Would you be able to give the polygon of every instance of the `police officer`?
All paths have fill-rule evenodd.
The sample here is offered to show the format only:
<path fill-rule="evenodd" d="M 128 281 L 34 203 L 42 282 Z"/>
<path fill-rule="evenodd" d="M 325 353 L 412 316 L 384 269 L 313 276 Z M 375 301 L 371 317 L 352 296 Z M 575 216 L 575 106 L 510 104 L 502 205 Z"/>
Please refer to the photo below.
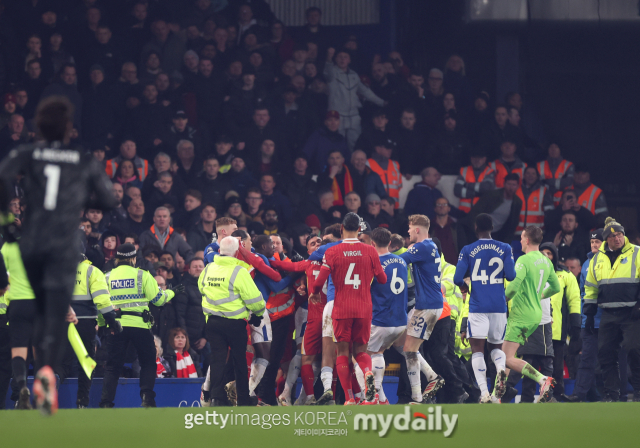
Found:
<path fill-rule="evenodd" d="M 599 307 L 603 310 L 599 325 L 598 340 L 598 357 L 603 375 L 605 396 L 602 401 L 618 401 L 620 394 L 620 381 L 618 361 L 620 348 L 628 353 L 628 360 L 631 371 L 630 381 L 634 390 L 633 401 L 640 401 L 640 299 L 640 247 L 631 244 L 625 234 L 624 227 L 612 218 L 607 217 L 603 233 L 604 243 L 590 261 L 586 279 L 583 312 L 586 316 L 585 331 L 594 332 L 595 324 L 595 316 Z"/>
<path fill-rule="evenodd" d="M 118 309 L 118 320 L 123 328 L 121 333 L 113 332 L 107 335 L 107 358 L 100 407 L 113 407 L 119 373 L 124 363 L 125 352 L 130 341 L 136 350 L 141 368 L 140 373 L 140 392 L 143 407 L 155 407 L 155 395 L 153 391 L 156 374 L 156 350 L 151 328 L 153 324 L 148 304 L 151 303 L 157 306 L 162 306 L 174 297 L 176 292 L 184 291 L 184 286 L 178 285 L 172 290 L 163 291 L 149 272 L 134 267 L 136 263 L 136 250 L 133 244 L 128 243 L 118 246 L 116 256 L 116 268 L 106 275 L 106 279 L 113 306 Z"/>
<path fill-rule="evenodd" d="M 122 327 L 116 318 L 116 314 L 110 299 L 109 291 L 104 274 L 99 269 L 95 268 L 85 256 L 81 254 L 82 261 L 78 264 L 76 275 L 76 283 L 72 298 L 72 307 L 76 314 L 78 321 L 76 328 L 89 356 L 93 358 L 95 354 L 95 347 L 94 342 L 96 335 L 96 326 L 99 312 L 116 334 L 122 332 Z M 77 399 L 76 404 L 78 408 L 86 408 L 89 403 L 89 394 L 91 386 L 91 378 L 87 377 L 83 369 L 79 369 Z M 75 355 L 69 346 L 67 352 L 75 358 Z M 65 370 L 69 363 L 65 362 Z"/>
<path fill-rule="evenodd" d="M 254 326 L 259 326 L 266 308 L 266 303 L 248 271 L 249 265 L 235 258 L 239 245 L 238 240 L 233 237 L 225 237 L 220 242 L 220 256 L 216 256 L 213 262 L 208 264 L 198 279 L 199 288 L 203 298 L 202 303 L 203 311 L 207 320 L 206 329 L 206 337 L 211 345 L 210 373 L 212 406 L 222 406 L 226 396 L 223 386 L 223 376 L 226 356 L 230 347 L 230 357 L 233 361 L 236 381 L 237 405 L 257 405 L 257 397 L 249 397 L 248 372 L 245 353 L 248 339 L 245 320 L 251 315 L 249 323 Z"/>

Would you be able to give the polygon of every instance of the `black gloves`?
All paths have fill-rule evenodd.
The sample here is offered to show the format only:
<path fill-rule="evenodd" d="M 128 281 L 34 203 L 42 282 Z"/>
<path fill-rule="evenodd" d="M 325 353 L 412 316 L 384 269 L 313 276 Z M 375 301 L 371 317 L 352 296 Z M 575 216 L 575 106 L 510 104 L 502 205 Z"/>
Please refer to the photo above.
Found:
<path fill-rule="evenodd" d="M 116 320 L 116 313 L 115 311 L 111 311 L 102 315 L 108 325 L 110 330 L 115 334 L 118 334 L 122 332 L 122 327 L 120 322 Z"/>
<path fill-rule="evenodd" d="M 177 294 L 185 292 L 185 287 L 183 284 L 179 284 L 170 289 L 170 290 L 174 292 L 174 294 Z"/>
<path fill-rule="evenodd" d="M 258 316 L 254 314 L 252 314 L 250 319 L 248 320 L 249 324 L 255 327 L 257 327 L 261 325 L 261 322 L 263 318 L 263 316 Z"/>
<path fill-rule="evenodd" d="M 594 334 L 595 332 L 595 317 L 592 315 L 588 315 L 586 318 L 585 326 L 585 330 L 590 334 Z"/>
<path fill-rule="evenodd" d="M 292 262 L 295 262 L 304 261 L 304 259 L 300 254 L 295 251 L 292 251 L 293 253 L 291 257 L 290 257 Z"/>

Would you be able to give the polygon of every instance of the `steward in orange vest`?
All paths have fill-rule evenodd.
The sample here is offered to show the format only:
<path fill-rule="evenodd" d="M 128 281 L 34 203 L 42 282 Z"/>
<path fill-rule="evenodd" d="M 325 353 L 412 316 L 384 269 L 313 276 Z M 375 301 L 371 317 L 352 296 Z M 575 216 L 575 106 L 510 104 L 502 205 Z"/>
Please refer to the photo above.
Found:
<path fill-rule="evenodd" d="M 395 147 L 395 143 L 389 140 L 382 139 L 374 144 L 374 153 L 367 163 L 371 170 L 377 174 L 380 178 L 388 196 L 395 199 L 395 208 L 399 209 L 399 202 L 400 190 L 402 187 L 402 176 L 400 170 L 400 166 L 397 161 L 391 160 L 392 152 Z"/>
<path fill-rule="evenodd" d="M 549 146 L 547 159 L 538 163 L 537 168 L 540 175 L 540 179 L 548 188 L 553 197 L 555 207 L 559 204 L 561 199 L 563 190 L 570 186 L 573 182 L 574 172 L 574 167 L 573 163 L 562 158 L 561 152 L 557 144 L 553 143 Z"/>
<path fill-rule="evenodd" d="M 516 228 L 515 234 L 519 236 L 526 227 L 532 225 L 544 229 L 544 213 L 553 209 L 553 199 L 547 187 L 539 180 L 537 171 L 535 167 L 529 167 L 525 169 L 524 179 L 516 193 L 522 202 L 519 218 L 519 222 Z"/>
<path fill-rule="evenodd" d="M 468 213 L 473 205 L 477 203 L 481 194 L 487 191 L 495 189 L 495 172 L 486 164 L 486 154 L 482 148 L 474 148 L 471 152 L 471 165 L 461 168 L 454 187 L 454 195 L 460 199 L 459 208 L 463 212 Z"/>
<path fill-rule="evenodd" d="M 524 175 L 524 171 L 527 166 L 528 165 L 515 155 L 516 149 L 516 145 L 513 141 L 506 140 L 501 145 L 500 149 L 502 154 L 500 158 L 490 163 L 490 167 L 495 171 L 495 182 L 496 188 L 502 188 L 504 185 L 504 179 L 508 174 L 513 173 L 517 174 L 521 182 Z"/>
<path fill-rule="evenodd" d="M 573 185 L 567 188 L 575 190 L 577 197 L 577 202 L 588 210 L 598 218 L 598 226 L 602 224 L 608 215 L 608 209 L 604 194 L 600 188 L 591 183 L 590 178 L 590 174 L 586 168 L 581 166 L 576 166 L 574 176 Z"/>
<path fill-rule="evenodd" d="M 141 158 L 136 156 L 132 161 L 139 175 L 140 181 L 144 181 L 148 175 L 149 169 L 149 165 L 147 160 Z M 105 170 L 108 176 L 112 178 L 115 176 L 117 169 L 120 163 L 125 160 L 121 155 L 107 161 Z"/>

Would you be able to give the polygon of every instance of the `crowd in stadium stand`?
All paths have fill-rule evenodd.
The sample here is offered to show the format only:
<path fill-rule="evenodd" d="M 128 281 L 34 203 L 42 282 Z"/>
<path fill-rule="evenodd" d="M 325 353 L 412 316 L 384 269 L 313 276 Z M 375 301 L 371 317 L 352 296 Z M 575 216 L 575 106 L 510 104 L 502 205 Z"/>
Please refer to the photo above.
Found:
<path fill-rule="evenodd" d="M 475 241 L 474 220 L 482 212 L 493 216 L 494 238 L 512 244 L 517 255 L 521 231 L 530 224 L 544 228 L 545 241 L 555 244 L 560 264 L 577 259 L 578 271 L 590 251 L 589 231 L 603 226 L 608 212 L 604 192 L 592 183 L 587 167 L 565 160 L 560 142 L 536 140 L 525 131 L 528 100 L 515 91 L 500 99 L 466 76 L 464 59 L 454 53 L 440 66 L 424 70 L 406 64 L 401 50 L 369 57 L 362 52 L 356 35 L 338 42 L 322 23 L 322 10 L 308 8 L 304 27 L 289 28 L 275 17 L 265 0 L 246 2 L 234 0 L 84 0 L 80 1 L 6 0 L 0 2 L 0 87 L 3 101 L 0 117 L 0 158 L 24 143 L 38 141 L 33 120 L 38 101 L 53 95 L 66 96 L 75 107 L 73 141 L 103 164 L 120 205 L 110 213 L 88 209 L 79 225 L 85 254 L 93 264 L 105 272 L 112 270 L 117 246 L 128 241 L 138 248 L 137 266 L 152 273 L 162 288 L 184 283 L 186 290 L 161 309 L 151 305 L 159 352 L 174 353 L 176 336 L 187 335 L 187 348 L 198 363 L 197 375 L 206 374 L 208 350 L 197 278 L 204 267 L 203 250 L 215 238 L 217 218 L 230 217 L 251 236 L 268 235 L 282 240 L 276 258 L 308 257 L 305 239 L 342 220 L 347 211 L 358 212 L 370 230 L 382 226 L 407 239 L 407 216 L 421 213 L 431 219 L 431 234 L 439 239 L 445 259 L 455 266 L 461 247 Z M 448 198 L 437 188 L 442 176 L 458 176 Z M 20 182 L 16 183 L 12 208 L 19 224 L 22 215 Z M 175 362 L 160 356 L 163 376 L 175 375 Z M 421 176 L 401 205 L 402 184 Z M 457 208 L 449 202 L 459 198 Z"/>

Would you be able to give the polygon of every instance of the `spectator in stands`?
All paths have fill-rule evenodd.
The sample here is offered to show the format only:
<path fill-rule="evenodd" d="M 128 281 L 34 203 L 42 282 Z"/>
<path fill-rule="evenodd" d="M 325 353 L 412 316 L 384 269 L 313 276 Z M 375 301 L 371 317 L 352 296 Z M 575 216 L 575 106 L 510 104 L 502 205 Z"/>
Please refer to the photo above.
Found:
<path fill-rule="evenodd" d="M 181 199 L 180 195 L 176 191 L 174 184 L 173 175 L 168 171 L 163 171 L 158 174 L 156 184 L 149 195 L 148 199 L 146 199 L 148 206 L 152 211 L 159 207 L 164 206 L 169 208 L 175 211 L 179 208 Z"/>
<path fill-rule="evenodd" d="M 231 168 L 225 175 L 226 178 L 230 185 L 231 189 L 237 192 L 240 196 L 244 196 L 249 189 L 258 187 L 258 182 L 256 179 L 246 166 L 244 159 L 245 155 L 242 154 L 234 153 L 231 162 Z"/>
<path fill-rule="evenodd" d="M 477 203 L 482 193 L 495 189 L 495 173 L 487 164 L 486 151 L 481 147 L 473 147 L 470 151 L 470 157 L 471 165 L 460 168 L 460 173 L 457 178 L 454 187 L 454 192 L 455 196 L 460 198 L 459 210 L 468 213 L 473 205 Z"/>
<path fill-rule="evenodd" d="M 277 20 L 271 24 L 271 36 L 269 43 L 278 57 L 280 62 L 291 58 L 294 45 L 294 40 L 289 35 L 283 22 L 279 20 Z"/>
<path fill-rule="evenodd" d="M 37 103 L 37 97 L 30 101 L 28 93 L 25 88 L 21 87 L 17 87 L 15 91 L 16 108 L 16 112 L 24 117 L 26 123 L 31 123 L 33 117 Z"/>
<path fill-rule="evenodd" d="M 217 217 L 216 209 L 210 204 L 204 204 L 201 208 L 199 221 L 189 229 L 187 236 L 187 242 L 195 251 L 199 250 L 203 250 L 206 246 L 212 242 L 215 229 L 215 221 Z"/>
<path fill-rule="evenodd" d="M 180 70 L 183 56 L 186 51 L 186 47 L 181 38 L 172 31 L 165 20 L 161 19 L 156 19 L 151 25 L 151 31 L 154 37 L 143 46 L 141 54 L 145 55 L 152 51 L 159 53 L 162 64 L 162 68 L 166 73 L 171 73 L 175 70 Z"/>
<path fill-rule="evenodd" d="M 189 122 L 186 113 L 182 110 L 178 110 L 173 115 L 172 120 L 172 124 L 162 139 L 162 144 L 172 157 L 175 158 L 175 157 L 179 142 L 184 140 L 189 141 L 194 145 L 194 151 L 198 154 L 202 154 L 206 149 L 200 134 L 196 129 L 188 125 Z"/>
<path fill-rule="evenodd" d="M 561 231 L 561 221 L 563 214 L 567 211 L 573 211 L 576 217 L 577 222 L 581 225 L 583 229 L 588 230 L 596 228 L 596 217 L 587 209 L 578 203 L 576 193 L 571 187 L 563 192 L 560 204 L 554 209 L 545 214 L 545 228 L 547 235 L 554 235 Z"/>
<path fill-rule="evenodd" d="M 273 122 L 278 125 L 280 129 L 287 130 L 283 134 L 286 140 L 286 144 L 292 153 L 295 153 L 301 149 L 315 128 L 317 120 L 312 106 L 309 101 L 305 101 L 293 86 L 287 86 L 281 96 L 282 100 L 278 99 L 277 106 L 272 109 L 273 114 Z M 296 76 L 294 79 L 302 78 Z"/>
<path fill-rule="evenodd" d="M 17 101 L 15 95 L 11 93 L 5 93 L 3 100 L 3 108 L 0 114 L 0 128 L 4 128 L 9 121 L 11 116 L 16 112 L 16 103 Z"/>
<path fill-rule="evenodd" d="M 368 159 L 368 165 L 371 170 L 379 176 L 385 191 L 384 196 L 388 196 L 394 198 L 397 202 L 399 199 L 399 194 L 402 187 L 402 177 L 400 167 L 398 162 L 391 159 L 393 152 L 396 147 L 395 142 L 382 138 L 374 143 L 374 152 L 371 158 Z M 395 204 L 399 207 L 399 203 Z"/>
<path fill-rule="evenodd" d="M 148 82 L 144 87 L 142 93 L 143 98 L 140 105 L 130 110 L 125 128 L 133 136 L 140 146 L 140 152 L 143 157 L 150 158 L 157 152 L 157 147 L 162 144 L 162 140 L 166 124 L 169 118 L 169 110 L 158 101 L 158 92 L 157 88 L 153 82 Z"/>
<path fill-rule="evenodd" d="M 46 75 L 43 75 L 42 65 L 39 59 L 33 59 L 27 65 L 26 76 L 23 80 L 22 83 L 29 97 L 33 99 L 32 102 L 31 113 L 27 116 L 32 116 L 38 99 L 41 97 L 42 93 L 47 85 Z"/>
<path fill-rule="evenodd" d="M 127 211 L 128 215 L 126 224 L 128 231 L 137 234 L 135 235 L 140 235 L 150 227 L 151 223 L 145 217 L 145 207 L 143 201 L 139 198 L 135 198 L 130 201 Z"/>
<path fill-rule="evenodd" d="M 201 57 L 198 66 L 199 76 L 192 81 L 193 85 L 193 90 L 197 98 L 197 112 L 200 127 L 203 124 L 215 127 L 218 122 L 222 123 L 222 109 L 224 94 L 224 81 L 217 71 L 214 71 L 214 65 L 211 59 Z M 207 131 L 211 131 L 208 127 Z"/>
<path fill-rule="evenodd" d="M 306 23 L 296 35 L 297 41 L 302 42 L 314 42 L 318 47 L 319 54 L 323 54 L 331 40 L 331 36 L 330 31 L 321 24 L 322 13 L 320 8 L 313 6 L 308 8 L 305 12 Z"/>
<path fill-rule="evenodd" d="M 4 158 L 9 152 L 11 150 L 18 147 L 19 145 L 27 143 L 30 140 L 28 135 L 25 131 L 25 125 L 24 118 L 20 115 L 14 112 L 11 116 L 7 124 L 0 132 L 0 155 Z"/>
<path fill-rule="evenodd" d="M 589 246 L 587 243 L 589 229 L 582 230 L 575 214 L 572 210 L 568 210 L 563 213 L 561 221 L 561 230 L 555 234 L 547 233 L 546 241 L 552 241 L 558 249 L 558 258 L 563 265 L 567 259 L 572 257 L 580 259 L 581 263 L 585 261 L 590 250 Z"/>
<path fill-rule="evenodd" d="M 202 166 L 201 157 L 196 157 L 196 155 L 193 142 L 189 140 L 180 140 L 177 144 L 177 159 L 174 163 L 172 170 L 177 176 L 185 187 L 191 187 L 195 185 L 195 181 L 202 170 Z"/>
<path fill-rule="evenodd" d="M 276 211 L 280 224 L 284 227 L 291 222 L 293 212 L 290 200 L 279 191 L 275 190 L 276 184 L 274 176 L 271 174 L 265 173 L 260 178 L 260 186 L 265 214 L 266 219 L 266 211 L 272 209 Z M 267 224 L 265 220 L 265 227 Z"/>
<path fill-rule="evenodd" d="M 105 76 L 103 67 L 99 65 L 93 65 L 90 69 L 89 73 L 91 82 L 90 86 L 83 91 L 83 108 L 82 127 L 85 134 L 93 139 L 100 139 L 105 140 L 111 135 L 116 125 L 116 115 L 113 106 L 112 89 L 105 81 Z"/>
<path fill-rule="evenodd" d="M 495 184 L 496 188 L 502 188 L 504 185 L 504 180 L 507 175 L 511 173 L 517 174 L 520 180 L 524 177 L 524 172 L 527 164 L 520 159 L 516 154 L 517 147 L 515 141 L 507 139 L 500 144 L 501 156 L 497 159 L 490 163 L 490 167 L 495 173 Z"/>
<path fill-rule="evenodd" d="M 396 102 L 399 94 L 399 86 L 398 78 L 394 75 L 387 72 L 383 64 L 379 62 L 374 62 L 372 65 L 371 79 L 372 77 L 371 86 L 372 92 L 389 104 L 391 108 L 394 108 Z M 392 111 L 391 115 L 395 115 Z"/>
<path fill-rule="evenodd" d="M 508 114 L 508 119 L 514 133 L 514 138 L 518 143 L 521 148 L 521 153 L 524 160 L 529 164 L 533 164 L 541 158 L 543 157 L 539 143 L 527 135 L 524 130 L 520 125 L 521 120 L 518 109 L 513 106 L 507 106 Z"/>
<path fill-rule="evenodd" d="M 91 223 L 91 232 L 88 237 L 96 242 L 101 238 L 102 233 L 107 230 L 106 221 L 102 219 L 104 216 L 102 210 L 98 209 L 86 209 L 85 216 Z"/>
<path fill-rule="evenodd" d="M 484 213 L 491 215 L 493 222 L 492 238 L 509 244 L 514 240 L 516 228 L 518 224 L 520 211 L 522 208 L 522 201 L 516 194 L 519 187 L 520 180 L 517 174 L 511 173 L 504 177 L 504 187 L 498 189 L 485 192 L 477 203 L 473 206 L 463 223 L 466 231 L 467 241 L 476 241 L 474 225 L 475 219 L 479 214 Z"/>
<path fill-rule="evenodd" d="M 172 288 L 176 286 L 180 281 L 180 273 L 177 269 L 175 265 L 175 258 L 170 252 L 164 251 L 160 254 L 159 263 L 163 264 L 166 270 L 165 280 L 167 288 Z"/>
<path fill-rule="evenodd" d="M 499 106 L 495 108 L 494 115 L 494 119 L 491 123 L 490 126 L 482 128 L 479 138 L 479 143 L 487 148 L 490 158 L 498 157 L 503 142 L 508 141 L 515 143 L 517 142 L 515 132 L 508 121 L 508 112 L 506 106 Z M 502 185 L 498 185 L 498 189 L 502 187 Z"/>
<path fill-rule="evenodd" d="M 191 189 L 186 192 L 184 199 L 183 206 L 172 215 L 174 226 L 189 229 L 197 223 L 200 219 L 200 215 L 202 208 L 202 194 L 197 190 Z"/>
<path fill-rule="evenodd" d="M 455 54 L 450 56 L 445 65 L 443 86 L 445 90 L 454 94 L 458 104 L 457 110 L 461 112 L 469 110 L 471 107 L 473 99 L 473 92 L 471 86 L 471 84 L 466 76 L 465 69 L 465 61 L 458 55 Z"/>
<path fill-rule="evenodd" d="M 245 158 L 251 158 L 259 155 L 261 146 L 265 139 L 269 139 L 275 142 L 279 147 L 283 144 L 283 140 L 275 126 L 271 121 L 270 113 L 266 106 L 262 105 L 257 105 L 253 112 L 252 122 L 236 136 L 238 141 L 237 148 L 242 153 Z"/>
<path fill-rule="evenodd" d="M 245 209 L 245 213 L 248 217 L 251 220 L 258 223 L 263 224 L 262 216 L 263 214 L 263 210 L 261 206 L 263 202 L 262 198 L 262 194 L 258 188 L 251 188 L 247 190 L 247 195 L 245 199 L 246 205 Z"/>
<path fill-rule="evenodd" d="M 565 261 L 564 263 L 567 268 L 576 278 L 579 282 L 580 278 L 582 265 L 581 259 L 577 257 L 568 257 Z"/>
<path fill-rule="evenodd" d="M 127 219 L 128 215 L 126 209 L 123 205 L 124 194 L 124 190 L 121 184 L 117 182 L 112 182 L 112 192 L 118 204 L 115 208 L 107 212 L 106 219 L 110 228 L 120 234 L 126 233 L 127 228 Z"/>
<path fill-rule="evenodd" d="M 396 202 L 393 198 L 387 197 L 382 197 L 380 203 L 381 209 L 387 213 L 391 216 L 392 220 L 389 230 L 393 233 L 405 234 L 408 230 L 408 224 L 407 219 L 404 213 L 398 209 L 396 209 Z"/>
<path fill-rule="evenodd" d="M 318 188 L 318 184 L 313 180 L 312 175 L 308 168 L 308 162 L 305 154 L 299 154 L 296 158 L 293 165 L 293 172 L 283 176 L 281 181 L 282 185 L 282 190 L 286 196 L 290 199 L 293 207 L 297 210 L 303 207 L 306 202 L 314 200 L 316 196 Z"/>
<path fill-rule="evenodd" d="M 260 177 L 261 174 L 266 173 L 278 174 L 282 168 L 282 160 L 279 153 L 276 150 L 276 145 L 274 141 L 266 138 L 261 144 L 259 156 L 253 159 L 252 167 L 252 171 L 255 177 Z"/>
<path fill-rule="evenodd" d="M 208 366 L 208 351 L 206 348 L 207 343 L 204 330 L 206 321 L 202 309 L 202 295 L 198 288 L 198 279 L 200 274 L 204 268 L 204 259 L 195 258 L 189 263 L 187 274 L 183 276 L 182 283 L 185 287 L 185 291 L 176 295 L 174 299 L 178 325 L 186 331 L 190 340 L 194 341 L 193 347 L 197 352 L 204 363 L 203 369 L 206 373 L 206 366 Z"/>
<path fill-rule="evenodd" d="M 336 149 L 329 153 L 327 165 L 323 173 L 318 176 L 318 188 L 331 190 L 334 195 L 334 200 L 333 205 L 344 205 L 344 197 L 353 190 L 353 180 L 349 169 L 345 164 L 345 159 L 341 151 Z"/>
<path fill-rule="evenodd" d="M 149 174 L 149 170 L 148 161 L 139 157 L 137 154 L 137 147 L 135 142 L 130 139 L 125 139 L 120 146 L 120 154 L 116 157 L 107 161 L 106 172 L 109 177 L 113 178 L 117 169 L 119 164 L 124 160 L 132 161 L 133 164 L 138 173 L 139 180 L 143 182 Z"/>
<path fill-rule="evenodd" d="M 388 213 L 381 209 L 380 202 L 380 198 L 376 193 L 372 193 L 367 196 L 365 200 L 366 212 L 362 213 L 362 219 L 369 224 L 372 228 L 381 227 L 389 228 L 392 222 L 392 218 Z"/>
<path fill-rule="evenodd" d="M 75 64 L 69 63 L 65 63 L 61 68 L 56 77 L 56 81 L 44 89 L 41 99 L 55 95 L 60 95 L 68 98 L 74 107 L 73 127 L 79 132 L 81 131 L 82 109 L 83 103 L 82 98 L 77 88 L 77 77 Z"/>
<path fill-rule="evenodd" d="M 466 120 L 466 126 L 468 133 L 468 135 L 474 145 L 481 145 L 480 136 L 484 129 L 489 129 L 492 125 L 493 118 L 489 107 L 490 97 L 486 91 L 480 91 L 475 96 L 473 106 Z"/>
<path fill-rule="evenodd" d="M 343 135 L 338 132 L 340 125 L 341 118 L 339 113 L 334 110 L 329 110 L 326 115 L 323 127 L 313 132 L 306 143 L 303 151 L 306 156 L 310 166 L 312 174 L 319 174 L 324 171 L 329 155 L 334 150 L 341 152 L 345 159 L 349 153 L 349 149 L 346 141 Z"/>
<path fill-rule="evenodd" d="M 153 247 L 157 247 L 172 254 L 179 252 L 186 261 L 190 261 L 193 256 L 193 252 L 191 248 L 186 242 L 170 225 L 170 212 L 168 208 L 164 207 L 160 207 L 154 211 L 153 224 L 150 229 L 143 232 L 140 236 L 140 245 L 143 250 Z"/>
<path fill-rule="evenodd" d="M 381 108 L 377 108 L 373 113 L 372 118 L 372 125 L 365 126 L 364 132 L 360 136 L 356 142 L 355 147 L 364 151 L 369 157 L 373 154 L 375 142 L 389 140 L 393 140 L 391 133 L 387 126 L 389 122 L 388 118 L 387 118 L 385 109 Z"/>
<path fill-rule="evenodd" d="M 134 62 L 125 62 L 121 68 L 121 74 L 116 83 L 111 88 L 113 95 L 113 104 L 115 109 L 120 113 L 124 113 L 124 110 L 134 108 L 140 104 L 140 99 L 142 96 L 142 86 L 137 77 L 137 68 Z"/>
<path fill-rule="evenodd" d="M 277 211 L 273 208 L 265 207 L 263 218 L 264 226 L 264 235 L 270 235 L 277 234 L 279 229 L 280 225 L 279 219 Z"/>
<path fill-rule="evenodd" d="M 352 191 L 345 196 L 345 205 L 347 212 L 351 212 L 353 213 L 360 214 L 361 212 L 360 207 L 361 209 L 361 199 L 358 193 Z"/>
<path fill-rule="evenodd" d="M 153 160 L 154 168 L 149 174 L 144 181 L 142 191 L 142 197 L 147 202 L 154 189 L 158 187 L 158 177 L 160 173 L 169 171 L 171 168 L 171 157 L 167 154 L 163 152 L 158 152 Z"/>
<path fill-rule="evenodd" d="M 247 227 L 247 222 L 250 221 L 242 209 L 240 197 L 234 195 L 229 197 L 226 201 L 226 212 L 224 216 L 234 219 L 237 223 L 238 227 Z"/>
<path fill-rule="evenodd" d="M 544 231 L 544 214 L 553 210 L 553 200 L 549 190 L 540 182 L 537 169 L 533 166 L 528 166 L 524 172 L 524 178 L 516 194 L 521 200 L 523 204 L 520 213 L 520 220 L 516 231 L 516 235 L 520 235 L 525 228 L 531 225 L 541 227 Z"/>
<path fill-rule="evenodd" d="M 386 196 L 386 191 L 379 175 L 371 170 L 371 169 L 367 164 L 367 159 L 364 151 L 358 149 L 353 152 L 351 156 L 351 166 L 350 171 L 353 182 L 353 191 L 357 192 L 361 197 L 365 197 L 370 193 L 375 193 L 382 197 Z"/>
<path fill-rule="evenodd" d="M 226 128 L 234 135 L 241 135 L 242 129 L 250 126 L 254 109 L 264 103 L 266 97 L 266 93 L 260 86 L 256 85 L 256 74 L 254 69 L 249 65 L 243 69 L 241 86 L 232 88 L 225 100 L 224 109 L 224 117 Z"/>
<path fill-rule="evenodd" d="M 120 244 L 120 240 L 117 234 L 111 230 L 107 230 L 101 235 L 100 242 L 101 249 L 104 255 L 104 262 L 106 263 L 114 259 L 117 251 L 117 248 Z"/>
<path fill-rule="evenodd" d="M 422 214 L 428 216 L 432 221 L 435 217 L 435 203 L 438 198 L 442 197 L 442 193 L 436 188 L 441 176 L 437 169 L 432 167 L 427 167 L 421 171 L 422 182 L 415 184 L 414 188 L 408 194 L 404 210 L 406 215 L 409 216 L 416 214 Z"/>
<path fill-rule="evenodd" d="M 200 367 L 200 356 L 190 347 L 188 334 L 185 329 L 176 327 L 170 330 L 168 337 L 170 349 L 167 349 L 164 353 L 164 358 L 169 364 L 172 378 L 197 378 L 203 376 Z"/>
<path fill-rule="evenodd" d="M 461 160 L 466 160 L 469 152 L 470 142 L 466 136 L 460 129 L 458 125 L 458 116 L 455 110 L 449 110 L 444 115 L 444 123 L 443 130 L 437 135 L 432 144 L 433 148 L 431 152 L 436 155 L 438 160 L 437 165 L 438 170 L 443 174 L 448 175 L 454 175 L 458 174 Z"/>
<path fill-rule="evenodd" d="M 329 99 L 328 108 L 332 111 L 337 111 L 340 116 L 340 133 L 346 138 L 350 150 L 354 149 L 357 140 L 361 133 L 361 121 L 359 113 L 360 101 L 359 96 L 379 106 L 383 106 L 385 102 L 362 83 L 358 74 L 349 68 L 351 61 L 351 54 L 346 50 L 337 51 L 331 47 L 327 51 L 327 57 L 323 73 L 329 88 Z M 335 53 L 335 65 L 333 59 Z"/>
<path fill-rule="evenodd" d="M 414 175 L 419 173 L 423 168 L 426 161 L 431 160 L 432 156 L 427 146 L 426 138 L 421 130 L 416 129 L 416 111 L 411 108 L 407 108 L 402 111 L 400 119 L 400 128 L 396 134 L 397 152 L 396 156 L 404 176 L 409 180 Z"/>
<path fill-rule="evenodd" d="M 230 185 L 224 177 L 219 174 L 220 165 L 217 159 L 214 155 L 209 155 L 205 161 L 204 166 L 204 171 L 199 175 L 195 185 L 197 190 L 201 191 L 203 202 L 212 204 L 216 210 L 224 210 L 224 197 L 226 192 L 230 189 Z"/>
<path fill-rule="evenodd" d="M 578 204 L 590 211 L 596 218 L 596 227 L 604 225 L 604 221 L 609 213 L 606 201 L 604 194 L 600 188 L 591 183 L 590 173 L 585 164 L 576 164 L 573 184 L 570 188 L 576 192 Z"/>
<path fill-rule="evenodd" d="M 430 228 L 430 236 L 438 238 L 440 241 L 445 260 L 449 263 L 456 266 L 460 249 L 466 245 L 465 233 L 461 225 L 454 221 L 449 214 L 451 207 L 448 200 L 444 196 L 435 200 L 435 213 L 436 217 Z"/>
<path fill-rule="evenodd" d="M 142 189 L 143 184 L 140 179 L 132 161 L 130 160 L 122 160 L 119 164 L 117 168 L 114 176 L 114 180 L 122 185 L 124 190 L 125 189 L 132 186 Z"/>
<path fill-rule="evenodd" d="M 554 207 L 559 204 L 562 196 L 562 192 L 567 188 L 572 185 L 573 181 L 575 168 L 572 162 L 563 159 L 560 148 L 556 143 L 550 143 L 548 150 L 548 155 L 545 160 L 538 162 L 537 166 L 541 181 L 547 186 L 554 199 Z"/>

